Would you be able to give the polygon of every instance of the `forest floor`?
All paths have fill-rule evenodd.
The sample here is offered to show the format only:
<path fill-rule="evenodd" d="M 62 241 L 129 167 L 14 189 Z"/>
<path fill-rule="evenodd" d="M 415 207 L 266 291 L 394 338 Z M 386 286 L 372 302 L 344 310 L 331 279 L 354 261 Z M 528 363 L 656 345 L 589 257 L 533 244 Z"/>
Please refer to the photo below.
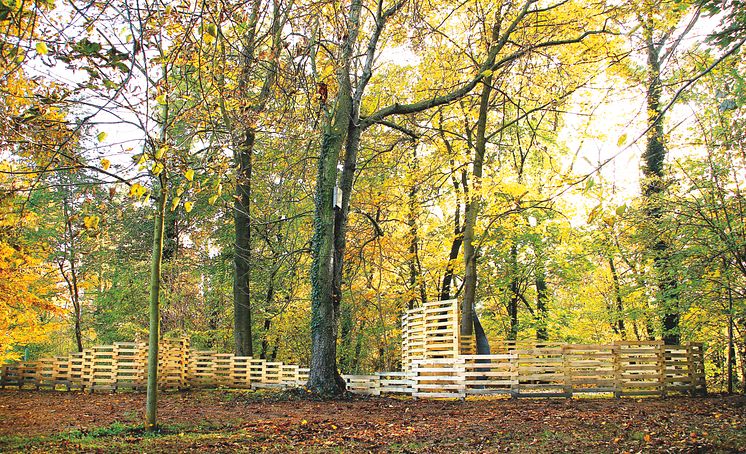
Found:
<path fill-rule="evenodd" d="M 160 433 L 146 435 L 141 428 L 145 395 L 140 393 L 92 394 L 69 392 L 0 390 L 0 452 L 233 452 L 237 451 L 302 452 L 709 452 L 746 452 L 746 397 L 613 399 L 524 399 L 470 399 L 464 402 L 458 401 L 351 397 L 346 399 L 327 401 L 314 400 L 298 394 L 243 391 L 198 391 L 160 394 L 159 407 Z"/>

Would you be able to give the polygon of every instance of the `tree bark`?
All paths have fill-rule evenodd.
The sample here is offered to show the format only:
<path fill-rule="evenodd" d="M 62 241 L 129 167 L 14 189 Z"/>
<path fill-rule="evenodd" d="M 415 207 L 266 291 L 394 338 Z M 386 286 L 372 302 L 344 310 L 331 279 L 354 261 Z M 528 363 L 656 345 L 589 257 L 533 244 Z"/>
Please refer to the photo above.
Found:
<path fill-rule="evenodd" d="M 547 287 L 543 259 L 537 253 L 537 264 L 535 274 L 535 286 L 537 295 L 536 306 L 536 323 L 537 321 L 536 336 L 537 340 L 542 341 L 548 340 L 547 320 L 548 318 L 547 295 Z"/>
<path fill-rule="evenodd" d="M 348 33 L 342 47 L 341 64 L 337 72 L 338 93 L 330 117 L 324 126 L 319 156 L 315 202 L 311 278 L 312 319 L 311 324 L 312 350 L 308 387 L 311 391 L 324 395 L 336 395 L 344 392 L 346 386 L 337 369 L 336 357 L 339 308 L 341 293 L 346 224 L 349 211 L 349 203 L 356 163 L 357 150 L 362 131 L 354 120 L 356 118 L 350 77 L 353 52 L 359 29 L 360 12 L 362 8 L 361 0 L 352 0 L 348 20 Z M 337 167 L 343 146 L 346 148 L 345 162 L 340 187 L 342 194 L 342 207 L 337 209 L 333 206 L 337 175 Z"/>
<path fill-rule="evenodd" d="M 613 287 L 616 306 L 615 314 L 616 320 L 615 326 L 620 335 L 622 340 L 626 340 L 626 328 L 623 315 L 623 310 L 624 310 L 619 279 L 613 258 L 611 255 L 608 259 L 610 270 L 612 277 Z"/>
<path fill-rule="evenodd" d="M 157 427 L 156 422 L 158 385 L 158 346 L 160 335 L 160 320 L 159 307 L 161 272 L 165 210 L 167 199 L 167 188 L 165 178 L 161 177 L 160 182 L 159 194 L 157 200 L 157 208 L 154 221 L 154 231 L 152 247 L 152 255 L 150 279 L 150 307 L 148 365 L 148 375 L 146 405 L 146 430 L 155 431 Z"/>
<path fill-rule="evenodd" d="M 472 184 L 469 192 L 470 196 L 467 200 L 466 209 L 463 240 L 465 269 L 464 286 L 464 295 L 461 310 L 461 325 L 460 332 L 462 336 L 471 336 L 474 332 L 474 326 L 475 298 L 477 282 L 477 253 L 474 244 L 474 232 L 479 213 L 481 198 L 481 180 L 483 172 L 483 165 L 486 148 L 486 138 L 487 116 L 490 107 L 489 103 L 492 90 L 492 75 L 484 77 L 480 98 L 479 111 L 477 123 L 477 131 L 472 169 Z"/>
<path fill-rule="evenodd" d="M 233 207 L 235 234 L 234 259 L 234 284 L 233 288 L 234 304 L 234 332 L 235 350 L 237 356 L 253 356 L 250 279 L 251 241 L 250 213 L 251 199 L 251 185 L 253 157 L 253 149 L 255 141 L 255 132 L 253 128 L 246 128 L 244 141 L 236 153 L 237 168 L 236 187 L 236 194 Z"/>
<path fill-rule="evenodd" d="M 419 206 L 418 193 L 418 187 L 417 183 L 413 181 L 409 192 L 408 223 L 410 238 L 408 267 L 409 265 L 409 281 L 411 294 L 407 305 L 409 309 L 413 309 L 417 304 L 418 297 L 417 293 L 419 292 L 419 300 L 423 306 L 427 300 L 427 294 L 424 280 L 422 276 L 419 258 L 418 210 Z M 416 179 L 418 168 L 417 144 L 415 141 L 412 146 L 413 150 L 412 163 L 410 170 L 410 178 Z"/>
<path fill-rule="evenodd" d="M 58 264 L 62 275 L 66 282 L 73 307 L 74 327 L 74 333 L 76 345 L 78 352 L 83 352 L 82 331 L 82 310 L 79 295 L 77 270 L 75 263 L 75 241 L 67 196 L 66 194 L 63 200 L 63 205 L 65 224 L 65 235 L 68 239 L 66 254 L 65 258 L 70 265 L 70 276 L 68 277 L 64 267 L 64 261 Z"/>
<path fill-rule="evenodd" d="M 510 249 L 510 267 L 511 271 L 510 292 L 510 298 L 508 302 L 509 329 L 508 340 L 516 340 L 518 331 L 518 313 L 519 291 L 519 287 L 517 273 L 518 269 L 517 262 L 517 247 L 514 243 Z"/>
<path fill-rule="evenodd" d="M 654 39 L 654 27 L 652 18 L 648 17 L 644 27 L 647 56 L 648 83 L 646 99 L 649 129 L 646 146 L 643 154 L 644 164 L 643 168 L 646 214 L 652 227 L 658 225 L 661 218 L 660 199 L 665 191 L 664 176 L 664 164 L 666 152 L 663 124 L 664 116 L 660 100 L 662 92 L 660 52 L 663 43 L 656 43 Z M 658 302 L 662 311 L 663 324 L 663 339 L 665 344 L 672 345 L 680 344 L 678 299 L 677 294 L 678 281 L 669 270 L 670 253 L 668 243 L 657 233 L 657 238 L 653 244 L 654 264 L 658 278 Z"/>

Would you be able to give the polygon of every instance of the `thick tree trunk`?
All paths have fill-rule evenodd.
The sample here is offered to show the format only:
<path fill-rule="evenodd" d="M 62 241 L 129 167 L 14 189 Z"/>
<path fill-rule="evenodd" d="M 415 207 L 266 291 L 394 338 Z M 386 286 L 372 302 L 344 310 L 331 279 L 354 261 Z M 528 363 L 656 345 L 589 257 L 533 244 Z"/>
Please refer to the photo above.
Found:
<path fill-rule="evenodd" d="M 311 322 L 312 350 L 308 387 L 312 391 L 326 395 L 334 395 L 340 393 L 345 389 L 337 370 L 336 357 L 337 323 L 339 295 L 335 295 L 334 274 L 334 242 L 335 210 L 333 206 L 333 197 L 336 179 L 336 165 L 344 138 L 344 133 L 334 126 L 324 133 L 321 148 L 318 170 L 315 202 L 314 233 L 312 241 L 312 250 L 313 256 L 311 272 L 312 302 L 312 318 Z"/>
<path fill-rule="evenodd" d="M 665 193 L 664 174 L 664 164 L 666 152 L 664 141 L 663 114 L 660 100 L 662 92 L 660 51 L 662 46 L 653 39 L 654 27 L 650 18 L 644 26 L 647 54 L 648 88 L 646 97 L 649 129 L 646 148 L 643 154 L 644 195 L 646 199 L 646 211 L 651 227 L 656 226 L 661 219 L 660 198 Z M 678 298 L 677 293 L 678 281 L 669 270 L 670 253 L 668 244 L 661 235 L 656 234 L 658 238 L 653 245 L 654 263 L 658 277 L 658 302 L 663 318 L 663 339 L 666 344 L 680 344 Z"/>
<path fill-rule="evenodd" d="M 150 280 L 150 307 L 148 365 L 148 374 L 146 404 L 146 430 L 151 431 L 156 430 L 156 426 L 158 370 L 158 346 L 160 334 L 160 316 L 159 311 L 161 272 L 165 210 L 167 199 L 167 190 L 165 178 L 161 178 L 154 223 L 154 230 L 152 248 L 152 256 Z"/>
<path fill-rule="evenodd" d="M 319 156 L 315 202 L 314 223 L 314 234 L 312 240 L 312 251 L 313 259 L 311 272 L 312 302 L 312 351 L 308 387 L 311 391 L 324 395 L 341 394 L 347 386 L 337 371 L 336 353 L 339 307 L 341 300 L 342 276 L 344 265 L 345 236 L 350 199 L 356 166 L 357 152 L 362 131 L 357 122 L 358 110 L 353 99 L 350 75 L 354 48 L 358 34 L 362 4 L 360 0 L 352 0 L 348 20 L 348 33 L 343 45 L 339 68 L 337 72 L 338 92 L 328 123 L 324 127 Z M 343 146 L 346 151 L 340 187 L 342 194 L 341 208 L 334 208 L 334 197 L 337 175 L 337 166 Z"/>
<path fill-rule="evenodd" d="M 235 235 L 234 258 L 234 284 L 233 288 L 234 302 L 234 331 L 235 351 L 237 356 L 253 356 L 250 279 L 251 243 L 250 210 L 251 200 L 251 185 L 253 158 L 253 151 L 255 140 L 255 129 L 246 127 L 244 141 L 237 150 L 236 155 L 237 166 L 236 191 L 234 202 L 234 221 Z"/>
<path fill-rule="evenodd" d="M 474 321 L 473 316 L 475 308 L 475 298 L 477 282 L 477 255 L 474 243 L 474 232 L 479 213 L 481 197 L 480 192 L 484 158 L 486 149 L 486 138 L 487 116 L 489 109 L 489 102 L 492 90 L 492 75 L 484 78 L 481 92 L 474 157 L 472 168 L 472 186 L 469 192 L 470 196 L 467 201 L 465 219 L 463 241 L 465 266 L 464 289 L 461 311 L 461 326 L 460 331 L 462 336 L 469 336 L 474 334 Z"/>

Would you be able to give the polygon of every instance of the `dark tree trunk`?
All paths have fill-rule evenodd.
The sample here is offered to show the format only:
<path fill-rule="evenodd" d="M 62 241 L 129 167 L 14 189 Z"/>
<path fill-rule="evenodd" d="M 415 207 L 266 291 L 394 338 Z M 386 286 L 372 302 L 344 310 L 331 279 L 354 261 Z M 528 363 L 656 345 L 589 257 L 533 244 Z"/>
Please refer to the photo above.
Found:
<path fill-rule="evenodd" d="M 352 307 L 349 305 L 342 305 L 340 312 L 340 350 L 340 369 L 345 373 L 351 373 L 355 363 L 353 356 L 353 337 L 352 339 L 354 324 L 352 313 Z"/>
<path fill-rule="evenodd" d="M 455 208 L 454 235 L 452 240 L 445 272 L 444 275 L 439 300 L 444 301 L 451 298 L 451 287 L 454 275 L 454 263 L 458 258 L 463 240 L 463 231 L 460 225 L 460 205 Z"/>
<path fill-rule="evenodd" d="M 660 100 L 662 92 L 660 52 L 663 44 L 654 41 L 654 27 L 651 17 L 644 26 L 647 55 L 648 84 L 646 97 L 649 129 L 646 147 L 643 154 L 644 163 L 643 170 L 644 181 L 643 188 L 646 206 L 645 210 L 650 222 L 651 230 L 656 229 L 662 216 L 660 204 L 665 191 L 664 176 L 664 164 L 666 152 L 663 124 L 664 116 Z M 678 282 L 669 268 L 670 255 L 669 246 L 660 234 L 656 233 L 657 238 L 653 245 L 654 263 L 658 277 L 658 304 L 662 311 L 663 325 L 663 339 L 665 344 L 675 345 L 680 343 L 678 298 L 677 293 Z"/>
<path fill-rule="evenodd" d="M 456 175 L 456 169 L 453 161 L 451 158 L 451 178 L 456 196 L 456 206 L 454 212 L 454 221 L 453 236 L 441 288 L 439 296 L 439 300 L 443 301 L 451 299 L 451 287 L 454 276 L 454 269 L 463 241 L 464 230 L 461 224 L 461 215 L 462 193 L 460 186 L 464 185 L 464 191 L 467 190 L 466 172 L 462 170 L 462 177 L 460 182 Z M 442 138 L 450 155 L 454 153 L 451 146 L 442 128 L 440 132 Z"/>
<path fill-rule="evenodd" d="M 161 272 L 163 245 L 164 222 L 167 199 L 167 190 L 165 178 L 160 178 L 160 186 L 157 201 L 157 210 L 155 214 L 150 281 L 149 330 L 148 362 L 147 371 L 146 418 L 145 429 L 154 432 L 157 428 L 157 406 L 158 346 L 160 335 L 160 313 L 159 309 L 160 295 Z"/>
<path fill-rule="evenodd" d="M 547 296 L 547 289 L 543 259 L 537 256 L 538 263 L 536 268 L 535 277 L 535 286 L 537 294 L 536 307 L 537 322 L 536 335 L 537 340 L 542 341 L 548 340 L 547 321 L 548 317 Z"/>
<path fill-rule="evenodd" d="M 163 261 L 167 262 L 178 255 L 178 228 L 176 211 L 166 212 L 164 236 Z"/>
<path fill-rule="evenodd" d="M 76 258 L 75 237 L 73 229 L 69 204 L 67 194 L 63 199 L 63 211 L 65 222 L 65 232 L 64 236 L 67 237 L 65 248 L 65 258 L 57 264 L 61 274 L 66 283 L 73 308 L 74 330 L 74 334 L 76 345 L 78 352 L 83 352 L 82 327 L 82 310 L 80 302 L 78 283 L 78 278 L 76 264 Z M 70 268 L 69 275 L 65 269 L 64 261 L 69 263 Z"/>
<path fill-rule="evenodd" d="M 518 331 L 518 314 L 519 292 L 520 291 L 517 273 L 517 246 L 513 244 L 510 250 L 510 267 L 511 271 L 510 290 L 510 297 L 508 301 L 509 331 L 508 336 L 508 340 L 516 340 Z"/>
<path fill-rule="evenodd" d="M 422 276 L 419 258 L 418 212 L 419 203 L 418 196 L 418 187 L 416 182 L 413 182 L 409 192 L 408 223 L 410 237 L 409 254 L 409 282 L 411 295 L 407 305 L 409 309 L 413 309 L 417 304 L 418 296 L 421 304 L 425 304 L 427 300 L 427 294 L 424 280 Z M 417 148 L 417 143 L 413 142 L 413 149 L 412 163 L 410 171 L 413 179 L 417 178 L 418 165 Z"/>
<path fill-rule="evenodd" d="M 472 185 L 466 206 L 463 241 L 465 269 L 464 284 L 464 295 L 461 310 L 461 325 L 460 332 L 462 336 L 471 336 L 474 332 L 474 321 L 473 316 L 475 308 L 475 300 L 477 281 L 477 251 L 474 244 L 474 232 L 481 204 L 480 190 L 484 158 L 486 150 L 486 138 L 487 116 L 490 106 L 489 102 L 492 90 L 492 75 L 484 78 L 480 97 L 479 112 L 477 123 L 477 131 L 472 172 Z"/>
<path fill-rule="evenodd" d="M 271 325 L 271 318 L 265 318 L 264 323 L 264 332 L 262 337 L 260 355 L 260 359 L 267 359 L 267 354 L 269 347 L 269 332 Z"/>
<path fill-rule="evenodd" d="M 233 288 L 234 304 L 234 332 L 235 350 L 237 356 L 253 356 L 250 279 L 251 243 L 250 211 L 251 201 L 251 185 L 253 158 L 253 151 L 255 140 L 255 130 L 251 128 L 246 128 L 243 142 L 236 152 L 237 169 L 236 186 L 236 193 L 234 201 L 234 221 L 235 235 L 234 258 L 234 284 Z"/>
<path fill-rule="evenodd" d="M 620 335 L 622 340 L 626 340 L 626 328 L 623 315 L 624 310 L 619 279 L 613 258 L 609 256 L 608 261 L 612 278 L 613 288 L 616 305 L 615 314 L 616 321 L 614 325 Z"/>

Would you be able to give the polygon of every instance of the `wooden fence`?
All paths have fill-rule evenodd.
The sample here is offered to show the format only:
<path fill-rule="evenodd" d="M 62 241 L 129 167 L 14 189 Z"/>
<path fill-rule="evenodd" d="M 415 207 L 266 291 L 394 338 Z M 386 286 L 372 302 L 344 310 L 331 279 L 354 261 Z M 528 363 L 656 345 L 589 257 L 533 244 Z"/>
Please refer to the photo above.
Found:
<path fill-rule="evenodd" d="M 145 388 L 147 379 L 147 345 L 143 343 L 123 342 L 104 346 L 97 346 L 78 353 L 35 361 L 8 364 L 2 367 L 0 378 L 0 387 L 28 387 L 56 389 L 75 389 L 91 391 L 112 391 L 128 389 L 140 390 Z M 161 389 L 181 389 L 203 387 L 258 388 L 282 388 L 303 386 L 308 378 L 308 369 L 283 363 L 208 351 L 191 350 L 187 339 L 162 340 L 159 346 L 159 361 L 158 382 Z"/>
<path fill-rule="evenodd" d="M 510 341 L 490 341 L 492 355 L 477 355 L 473 336 L 461 336 L 459 332 L 459 309 L 457 300 L 427 302 L 421 307 L 409 310 L 402 318 L 402 366 L 411 389 L 409 393 L 416 397 L 465 397 L 469 395 L 507 394 L 514 397 L 570 397 L 577 394 L 610 394 L 617 397 L 650 395 L 661 396 L 671 393 L 704 393 L 706 388 L 705 381 L 703 346 L 699 343 L 676 346 L 664 345 L 662 341 L 618 342 L 607 345 L 574 345 L 559 343 L 530 343 Z M 355 382 L 361 391 L 366 388 L 361 377 Z"/>
<path fill-rule="evenodd" d="M 363 394 L 378 395 L 386 393 L 403 393 L 419 398 L 463 398 L 474 395 L 506 395 L 512 397 L 570 397 L 582 395 L 609 396 L 665 396 L 673 393 L 686 394 L 702 394 L 706 392 L 702 344 L 691 343 L 685 346 L 667 346 L 660 342 L 621 342 L 610 345 L 572 345 L 520 347 L 507 352 L 490 355 L 461 355 L 451 358 L 413 359 L 409 370 L 404 372 L 346 376 L 349 391 Z"/>
<path fill-rule="evenodd" d="M 402 321 L 402 372 L 380 372 L 368 375 L 343 375 L 350 392 L 369 395 L 402 394 L 422 398 L 463 398 L 474 395 L 508 395 L 512 397 L 571 397 L 576 395 L 663 396 L 672 393 L 705 393 L 703 344 L 695 343 L 679 346 L 664 345 L 661 341 L 643 342 L 617 342 L 606 345 L 575 345 L 556 343 L 491 342 L 492 355 L 474 355 L 474 339 L 459 336 L 459 314 L 457 300 L 431 302 L 407 312 Z M 71 355 L 6 365 L 1 369 L 0 386 L 93 390 L 144 389 L 147 377 L 147 344 L 130 342 L 92 348 Z M 188 340 L 162 340 L 160 345 L 159 386 L 164 389 L 179 389 L 205 387 L 248 388 L 282 388 L 302 386 L 308 381 L 308 370 L 298 366 L 210 351 L 190 350 Z"/>

